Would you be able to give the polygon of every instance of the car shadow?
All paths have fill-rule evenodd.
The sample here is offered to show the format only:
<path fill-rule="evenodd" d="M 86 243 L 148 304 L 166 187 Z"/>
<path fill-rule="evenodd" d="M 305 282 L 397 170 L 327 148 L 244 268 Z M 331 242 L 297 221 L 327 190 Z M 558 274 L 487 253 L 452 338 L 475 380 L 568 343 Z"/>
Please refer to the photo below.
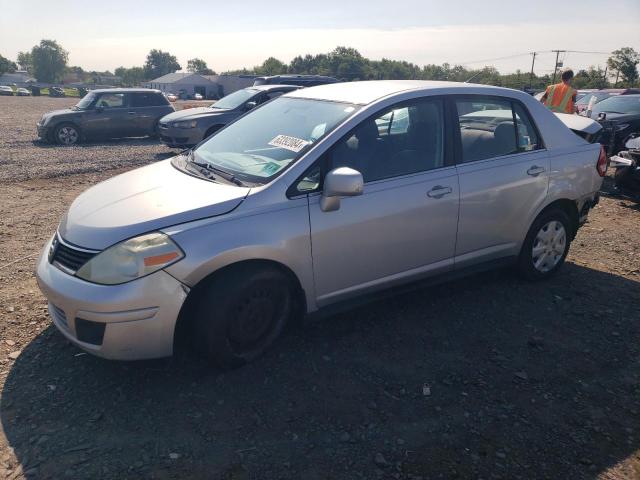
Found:
<path fill-rule="evenodd" d="M 3 389 L 0 413 L 3 430 L 27 477 L 42 478 L 414 478 L 591 478 L 633 456 L 640 446 L 640 327 L 638 315 L 640 284 L 629 279 L 568 263 L 559 275 L 545 283 L 526 283 L 507 271 L 496 271 L 400 294 L 293 328 L 268 354 L 250 365 L 225 374 L 190 356 L 143 362 L 109 362 L 86 354 L 67 343 L 52 326 L 46 329 L 24 348 L 10 370 Z"/>

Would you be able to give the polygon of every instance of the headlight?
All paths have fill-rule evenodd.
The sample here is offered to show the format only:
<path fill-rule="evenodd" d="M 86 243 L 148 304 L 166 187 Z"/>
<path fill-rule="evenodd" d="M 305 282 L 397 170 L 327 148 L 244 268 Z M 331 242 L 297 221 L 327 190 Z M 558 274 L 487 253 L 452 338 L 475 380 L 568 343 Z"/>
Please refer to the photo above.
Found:
<path fill-rule="evenodd" d="M 190 128 L 195 128 L 197 124 L 198 123 L 194 120 L 190 121 L 185 121 L 173 122 L 171 125 L 172 127 L 177 128 L 187 129 Z"/>
<path fill-rule="evenodd" d="M 79 278 L 95 283 L 109 285 L 124 283 L 153 273 L 183 258 L 185 253 L 165 234 L 158 232 L 154 232 L 130 239 L 110 247 L 91 259 L 78 270 L 76 274 Z"/>
<path fill-rule="evenodd" d="M 629 125 L 630 124 L 619 124 L 615 126 L 615 131 L 621 131 L 626 129 Z"/>

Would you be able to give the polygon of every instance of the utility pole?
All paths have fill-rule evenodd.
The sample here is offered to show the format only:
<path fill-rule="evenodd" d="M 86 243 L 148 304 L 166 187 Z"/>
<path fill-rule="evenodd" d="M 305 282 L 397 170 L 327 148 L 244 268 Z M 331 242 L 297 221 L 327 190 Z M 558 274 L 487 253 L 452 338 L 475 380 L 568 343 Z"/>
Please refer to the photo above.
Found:
<path fill-rule="evenodd" d="M 537 52 L 532 52 L 532 64 L 530 76 L 529 88 L 531 89 L 532 87 L 532 81 L 534 73 L 535 57 L 536 59 Z"/>
<path fill-rule="evenodd" d="M 555 84 L 555 82 L 558 66 L 559 54 L 562 53 L 567 52 L 564 50 L 553 50 L 551 51 L 556 53 L 556 59 L 555 64 L 553 77 L 552 84 Z"/>

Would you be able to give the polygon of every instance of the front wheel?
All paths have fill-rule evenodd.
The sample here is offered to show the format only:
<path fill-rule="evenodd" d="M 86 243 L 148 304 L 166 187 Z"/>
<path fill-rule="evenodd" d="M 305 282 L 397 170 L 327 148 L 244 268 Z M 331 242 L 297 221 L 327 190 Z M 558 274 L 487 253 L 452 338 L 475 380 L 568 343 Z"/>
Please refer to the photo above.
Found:
<path fill-rule="evenodd" d="M 62 124 L 55 128 L 53 137 L 54 137 L 55 142 L 61 145 L 69 146 L 77 144 L 80 140 L 80 133 L 78 129 L 75 125 L 69 124 Z"/>
<path fill-rule="evenodd" d="M 557 272 L 563 264 L 568 253 L 571 240 L 571 223 L 567 214 L 559 209 L 553 209 L 540 214 L 533 223 L 525 239 L 519 258 L 519 270 L 524 277 L 531 280 L 540 280 L 548 278 Z"/>
<path fill-rule="evenodd" d="M 293 312 L 293 294 L 289 279 L 278 270 L 271 267 L 237 266 L 209 281 L 200 292 L 194 313 L 194 339 L 196 348 L 202 353 L 223 368 L 235 368 L 254 360 L 267 350 L 279 336 Z"/>

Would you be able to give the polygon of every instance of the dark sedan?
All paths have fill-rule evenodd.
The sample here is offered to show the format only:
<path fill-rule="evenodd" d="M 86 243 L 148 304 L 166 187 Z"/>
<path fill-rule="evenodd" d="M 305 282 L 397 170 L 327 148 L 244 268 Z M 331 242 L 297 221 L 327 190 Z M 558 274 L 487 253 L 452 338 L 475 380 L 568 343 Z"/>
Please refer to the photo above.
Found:
<path fill-rule="evenodd" d="M 600 122 L 603 126 L 606 132 L 602 142 L 606 144 L 607 150 L 610 154 L 614 154 L 623 149 L 625 140 L 633 133 L 640 133 L 640 94 L 622 95 L 611 97 L 595 105 L 591 114 L 591 118 Z"/>
<path fill-rule="evenodd" d="M 174 112 L 174 108 L 160 91 L 148 89 L 104 89 L 92 91 L 82 98 L 78 104 L 70 108 L 45 113 L 37 124 L 38 136 L 45 140 L 63 145 L 73 145 L 83 140 L 96 139 L 150 136 L 157 135 L 157 127 L 159 119 L 171 112 Z"/>
<path fill-rule="evenodd" d="M 256 106 L 266 102 L 287 92 L 301 88 L 300 86 L 286 85 L 263 85 L 242 89 L 224 97 L 208 107 L 203 107 L 187 109 L 170 114 L 160 120 L 159 127 L 160 138 L 163 143 L 170 147 L 186 148 L 195 145 Z"/>

